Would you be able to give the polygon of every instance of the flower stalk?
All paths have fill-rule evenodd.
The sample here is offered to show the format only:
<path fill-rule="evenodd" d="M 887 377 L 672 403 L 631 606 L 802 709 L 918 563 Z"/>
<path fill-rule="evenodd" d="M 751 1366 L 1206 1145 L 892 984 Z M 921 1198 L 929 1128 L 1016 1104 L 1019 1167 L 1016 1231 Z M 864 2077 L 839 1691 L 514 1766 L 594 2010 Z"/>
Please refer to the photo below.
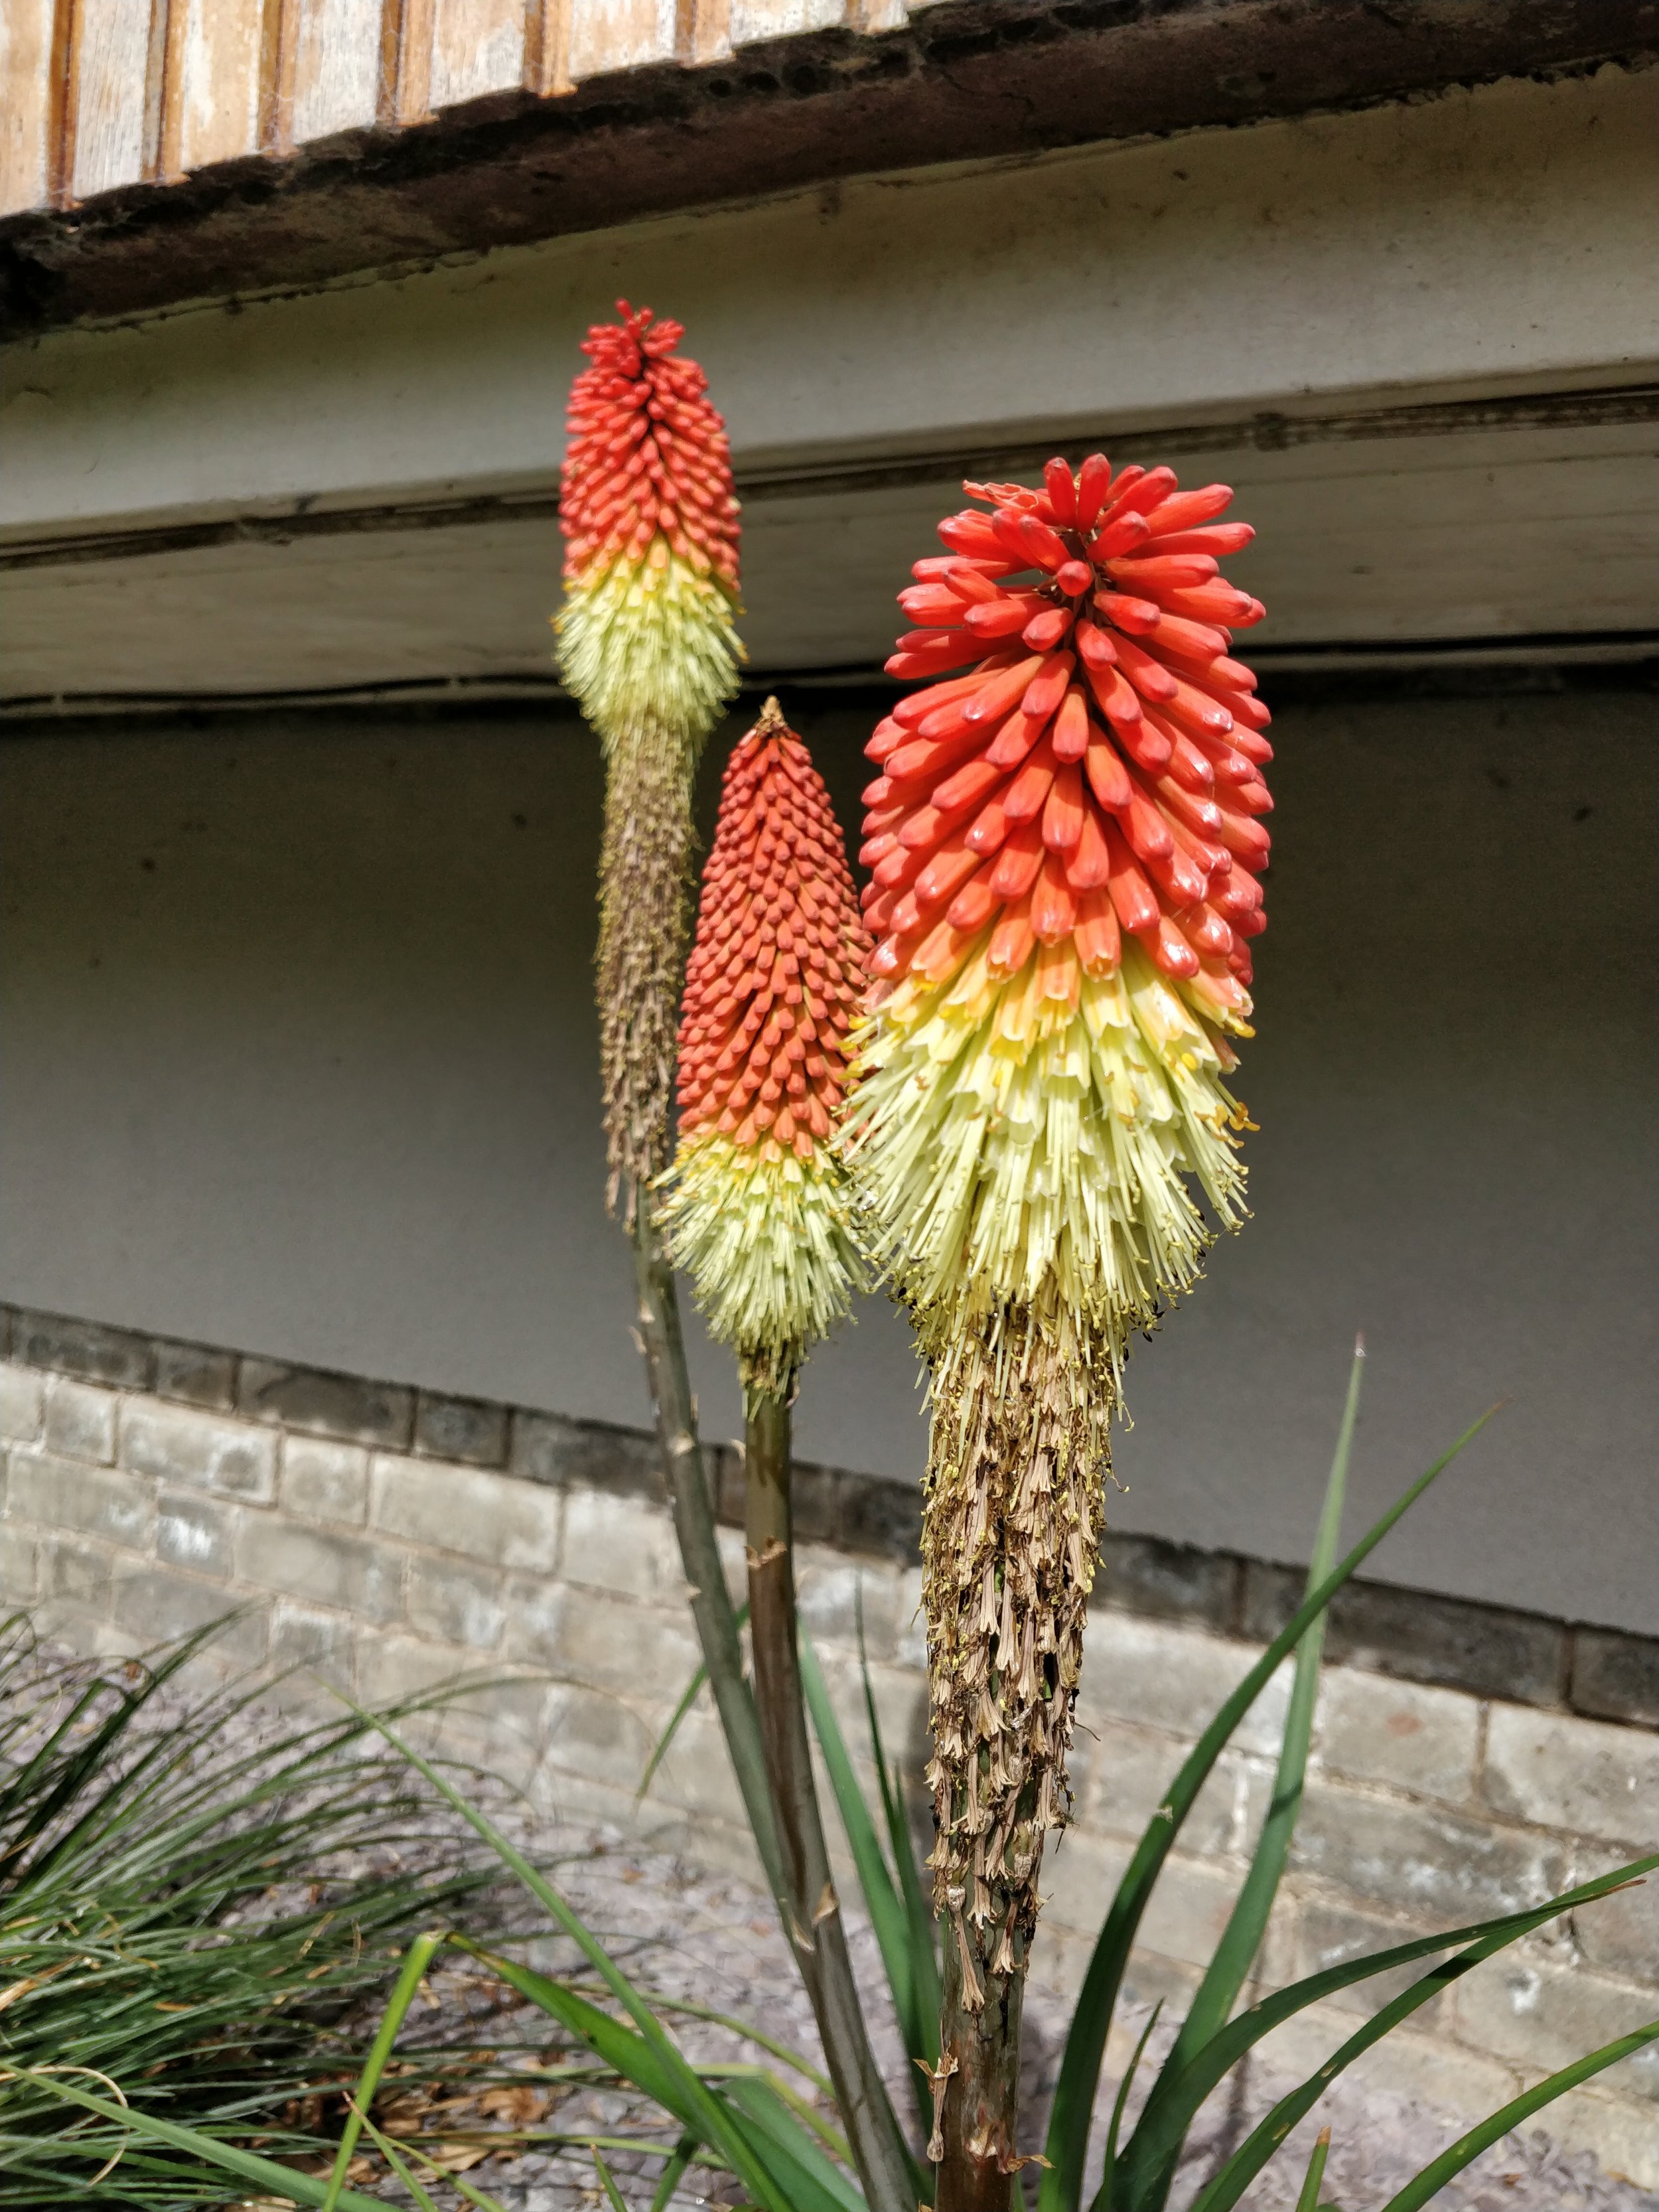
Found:
<path fill-rule="evenodd" d="M 1224 486 L 1182 494 L 1169 469 L 1112 471 L 1101 455 L 1048 464 L 1042 487 L 967 484 L 981 505 L 940 525 L 945 554 L 920 562 L 900 604 L 922 626 L 901 639 L 889 672 L 929 680 L 882 721 L 866 750 L 883 771 L 865 793 L 866 921 L 878 941 L 847 1152 L 876 1230 L 876 1255 L 912 1316 L 933 1395 L 923 1540 L 936 1832 L 932 1863 L 945 1950 L 939 2212 L 1002 2212 L 1016 2168 L 1018 1993 L 1036 1927 L 1043 1843 L 1068 1817 L 1067 1753 L 1127 1344 L 1196 1282 L 1212 1231 L 1244 1218 L 1232 1038 L 1249 1036 L 1249 939 L 1261 931 L 1267 716 L 1229 637 L 1263 610 L 1219 576 L 1218 557 L 1249 543 L 1248 526 L 1217 521 L 1231 496 Z"/>
<path fill-rule="evenodd" d="M 687 975 L 679 1038 L 680 1141 L 658 1208 L 673 1257 L 690 1272 L 711 1331 L 735 1349 L 745 1406 L 746 1549 L 756 1701 L 790 1906 L 784 1923 L 812 2002 L 838 2102 L 872 2205 L 907 2209 L 915 2200 L 915 2175 L 867 2039 L 830 1869 L 811 1765 L 799 1659 L 791 1496 L 791 1406 L 806 1351 L 844 1316 L 862 1273 L 840 1163 L 829 1142 L 842 1108 L 846 1045 L 869 949 L 830 799 L 803 744 L 771 698 L 728 761 Z"/>

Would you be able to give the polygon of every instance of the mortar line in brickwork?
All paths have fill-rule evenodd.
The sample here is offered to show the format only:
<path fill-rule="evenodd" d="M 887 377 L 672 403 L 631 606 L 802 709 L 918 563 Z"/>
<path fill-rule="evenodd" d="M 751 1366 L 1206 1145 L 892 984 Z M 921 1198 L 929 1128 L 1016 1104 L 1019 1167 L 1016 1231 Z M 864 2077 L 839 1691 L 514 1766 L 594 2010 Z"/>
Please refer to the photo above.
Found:
<path fill-rule="evenodd" d="M 142 1415 L 143 1401 L 251 1424 L 281 1438 L 306 1437 L 478 1468 L 546 1486 L 657 1497 L 654 1450 L 643 1432 L 544 1409 L 464 1397 L 90 1321 L 0 1304 L 0 1351 L 23 1367 L 119 1391 Z M 1659 1723 L 1659 1638 L 1379 1582 L 1355 1581 L 1334 1613 L 1327 1656 L 1387 1678 L 1620 1724 Z M 1303 1578 L 1297 1567 L 1139 1534 L 1107 1536 L 1104 1609 L 1259 1644 L 1277 1628 Z M 920 1530 L 920 1486 L 843 1469 L 804 1466 L 798 1469 L 799 1535 L 849 1555 L 915 1564 Z M 741 1521 L 740 1473 L 732 1449 L 717 1445 L 720 1519 Z"/>

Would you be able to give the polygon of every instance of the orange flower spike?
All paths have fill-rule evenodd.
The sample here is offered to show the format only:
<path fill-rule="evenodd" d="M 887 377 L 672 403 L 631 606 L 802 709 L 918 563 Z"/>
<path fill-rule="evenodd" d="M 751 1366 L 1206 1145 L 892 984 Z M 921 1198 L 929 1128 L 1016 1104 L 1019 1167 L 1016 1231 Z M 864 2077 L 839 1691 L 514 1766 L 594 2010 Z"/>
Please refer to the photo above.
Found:
<path fill-rule="evenodd" d="M 735 1346 L 746 1387 L 788 1397 L 807 1346 L 842 1319 L 864 1273 L 853 1236 L 842 1165 L 829 1140 L 841 1117 L 848 1079 L 847 1036 L 860 1011 L 870 947 L 829 795 L 803 744 L 770 699 L 754 728 L 735 746 L 726 770 L 714 844 L 704 872 L 696 943 L 686 974 L 679 1041 L 680 1141 L 659 1214 L 673 1258 L 690 1273 L 714 1333 Z"/>
<path fill-rule="evenodd" d="M 902 639 L 888 672 L 928 681 L 896 705 L 868 750 L 884 771 L 870 794 L 872 1010 L 858 1037 L 860 1083 L 842 1141 L 884 1271 L 911 1312 L 933 1389 L 923 1551 L 933 1715 L 937 1899 L 974 1948 L 964 1990 L 1017 1971 L 1012 1940 L 1034 1929 L 1043 1831 L 1063 1823 L 1071 1699 L 1103 1511 L 1108 1431 L 1128 1342 L 1197 1280 L 1211 1234 L 1193 1184 L 1224 1227 L 1244 1217 L 1237 1137 L 1248 1118 L 1224 1084 L 1249 1018 L 1248 940 L 1265 926 L 1256 874 L 1267 859 L 1265 712 L 1228 635 L 1263 611 L 1218 571 L 1253 533 L 1218 520 L 1231 496 L 1221 485 L 1183 494 L 1169 469 L 1120 471 L 1094 454 L 1077 471 L 1056 459 L 1039 487 L 965 484 L 972 507 L 939 525 L 950 558 L 918 562 L 905 610 L 928 629 Z M 1032 1684 L 1030 1653 L 1048 1653 L 1046 1682 Z"/>
<path fill-rule="evenodd" d="M 563 605 L 555 621 L 562 677 L 602 740 L 608 766 L 599 964 L 602 1057 L 612 1204 L 624 1186 L 630 1219 L 636 1190 L 659 1173 L 667 1158 L 676 991 L 690 912 L 692 778 L 703 743 L 735 687 L 742 649 L 735 635 L 738 531 L 725 426 L 708 399 L 702 369 L 677 354 L 682 327 L 619 301 L 620 323 L 594 325 L 583 345 L 592 364 L 574 380 L 560 507 L 566 543 Z"/>

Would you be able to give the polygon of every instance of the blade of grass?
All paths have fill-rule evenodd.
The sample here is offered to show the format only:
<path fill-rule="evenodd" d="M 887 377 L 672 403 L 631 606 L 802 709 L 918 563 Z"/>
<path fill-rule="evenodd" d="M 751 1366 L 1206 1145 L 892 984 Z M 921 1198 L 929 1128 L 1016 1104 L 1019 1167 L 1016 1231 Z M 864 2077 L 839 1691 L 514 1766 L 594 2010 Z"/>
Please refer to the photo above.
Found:
<path fill-rule="evenodd" d="M 748 2142 L 731 2125 L 729 2109 L 707 2090 L 672 2041 L 644 1998 L 567 1902 L 478 1808 L 475 1807 L 384 1720 L 372 1714 L 366 1717 L 494 1850 L 503 1863 L 571 1937 L 631 2019 L 658 2065 L 676 2087 L 676 2100 L 665 2106 L 728 2154 L 739 2178 L 764 2200 L 769 2176 L 754 2162 Z M 492 1960 L 498 1972 L 511 1962 Z"/>
<path fill-rule="evenodd" d="M 1384 2005 L 1312 2075 L 1276 2106 L 1192 2206 L 1191 2212 L 1227 2212 L 1290 2130 L 1346 2066 L 1445 1987 L 1537 1926 L 1627 1884 L 1659 1864 L 1658 1854 L 1525 1911 L 1425 1938 L 1323 1971 L 1264 1998 L 1212 2038 L 1174 2083 L 1154 2093 L 1137 2127 L 1142 2172 L 1158 2171 L 1206 2097 L 1243 2055 L 1283 2021 L 1340 1989 L 1456 1945 L 1463 1946 Z"/>
<path fill-rule="evenodd" d="M 298 2204 L 322 2206 L 326 2187 L 323 2180 L 220 2140 L 209 2133 L 173 2124 L 140 2108 L 124 2108 L 64 2083 L 46 2083 L 52 2094 L 200 2160 L 205 2160 L 257 2185 L 266 2193 Z M 385 2202 L 348 2189 L 337 2197 L 337 2212 L 386 2212 Z"/>
<path fill-rule="evenodd" d="M 1548 2103 L 1595 2075 L 1659 2039 L 1659 2020 L 1655 2020 L 1557 2071 L 1501 2108 L 1462 2137 L 1417 2175 L 1382 2208 L 1382 2212 L 1419 2212 L 1447 2183 L 1484 2151 Z"/>
<path fill-rule="evenodd" d="M 635 1791 L 635 1802 L 641 1802 L 647 1795 L 654 1775 L 708 1678 L 706 1665 L 698 1664 L 648 1759 Z M 746 1601 L 736 1612 L 735 1623 L 739 1633 L 748 1620 L 749 1607 Z"/>
<path fill-rule="evenodd" d="M 693 2136 L 687 2135 L 682 2136 L 674 2154 L 659 2179 L 657 2190 L 653 2195 L 650 2212 L 666 2212 L 672 2197 L 700 2146 Z"/>
<path fill-rule="evenodd" d="M 1050 2162 L 1040 2189 L 1038 2212 L 1079 2212 L 1090 2126 L 1106 2040 L 1122 1973 L 1158 1872 L 1202 1785 L 1232 1734 L 1280 1663 L 1350 1577 L 1498 1409 L 1495 1406 L 1474 1424 L 1443 1456 L 1411 1485 L 1303 1604 L 1223 1705 L 1182 1768 L 1163 1807 L 1149 1826 L 1123 1877 L 1095 1947 L 1073 2017 L 1053 2106 L 1045 2150 Z"/>
<path fill-rule="evenodd" d="M 382 2131 L 377 2128 L 355 2098 L 349 2096 L 347 2100 L 350 2118 L 356 2120 L 360 2129 L 367 2132 L 389 2167 L 403 2182 L 422 2212 L 439 2212 L 439 2209 L 434 2203 L 398 2151 Z M 422 2162 L 432 2167 L 432 2161 L 426 2159 Z"/>
<path fill-rule="evenodd" d="M 1133 2084 L 1143 2056 L 1161 2014 L 1164 2000 L 1158 1999 L 1138 2040 L 1118 2089 L 1110 2118 L 1105 2142 L 1102 2179 L 1091 2205 L 1091 2212 L 1110 2212 L 1121 2130 Z"/>
<path fill-rule="evenodd" d="M 1327 1615 L 1322 1612 L 1310 1624 L 1297 1646 L 1273 1796 L 1249 1872 L 1185 2021 L 1160 2070 L 1160 2080 L 1172 2080 L 1182 2072 L 1194 2053 L 1228 2018 L 1261 1947 L 1285 1868 L 1299 1813 L 1318 1689 Z M 1335 1559 L 1365 1357 L 1363 1340 L 1357 1342 L 1306 1583 L 1309 1595 L 1328 1577 Z M 1173 2177 L 1179 2146 L 1161 2176 L 1146 2188 L 1139 2200 L 1143 2212 L 1163 2212 Z"/>
<path fill-rule="evenodd" d="M 410 2007 L 434 1955 L 446 1939 L 443 1931 L 432 1931 L 418 1936 L 409 1949 L 349 2102 L 350 2111 L 342 2136 L 324 2203 L 324 2212 L 334 2212 L 363 2123 Z"/>
<path fill-rule="evenodd" d="M 655 1998 L 656 2008 L 663 2014 L 682 2014 L 725 2027 L 745 2040 L 770 2053 L 806 2080 L 828 2100 L 834 2096 L 828 2077 L 812 2066 L 799 2052 L 747 2020 L 684 2000 Z"/>
<path fill-rule="evenodd" d="M 809 1637 L 803 1631 L 799 1641 L 803 1686 L 811 1717 L 819 1744 L 901 2023 L 915 2012 L 915 1993 L 907 1923 L 896 1887 L 883 1855 L 875 1826 L 857 1781 L 848 1749 L 832 1706 L 821 1667 Z"/>
<path fill-rule="evenodd" d="M 592 2154 L 595 2166 L 613 2212 L 628 2212 L 628 2209 L 617 2189 L 600 2152 L 596 2148 Z"/>
<path fill-rule="evenodd" d="M 896 1765 L 890 1771 L 869 1674 L 865 1639 L 861 1582 L 856 1598 L 856 1622 L 864 1698 L 893 1863 L 896 1869 L 908 1936 L 908 1955 L 914 1994 L 914 2018 L 906 2038 L 907 2057 L 936 2067 L 939 2053 L 939 2027 L 941 1996 L 936 1923 L 904 1807 L 900 1777 Z M 931 2126 L 931 2096 L 913 2064 L 919 2100 L 919 2114 L 925 2134 Z"/>
<path fill-rule="evenodd" d="M 771 2151 L 785 2192 L 777 2199 L 781 2212 L 866 2212 L 866 2199 L 852 2179 L 833 2164 L 803 2132 L 763 2076 L 757 2073 L 732 2080 L 728 2092 L 732 2106 Z"/>
<path fill-rule="evenodd" d="M 1327 2126 L 1317 2137 L 1297 2202 L 1296 2212 L 1320 2212 L 1319 2196 L 1331 2141 L 1331 2130 Z"/>

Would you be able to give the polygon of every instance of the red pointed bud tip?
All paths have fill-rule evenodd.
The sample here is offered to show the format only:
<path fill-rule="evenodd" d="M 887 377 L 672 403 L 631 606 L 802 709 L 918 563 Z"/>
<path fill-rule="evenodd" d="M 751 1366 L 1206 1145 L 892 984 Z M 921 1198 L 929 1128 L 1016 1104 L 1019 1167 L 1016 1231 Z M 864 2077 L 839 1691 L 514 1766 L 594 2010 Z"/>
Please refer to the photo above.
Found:
<path fill-rule="evenodd" d="M 967 483 L 978 503 L 939 526 L 949 555 L 919 562 L 902 603 L 928 627 L 902 636 L 893 672 L 939 678 L 900 700 L 867 748 L 887 772 L 868 790 L 864 842 L 874 874 L 868 918 L 881 941 L 869 972 L 885 992 L 912 973 L 932 985 L 962 966 L 988 937 L 994 970 L 1043 946 L 1045 994 L 1054 994 L 1066 951 L 1090 975 L 1113 972 L 1127 932 L 1211 1020 L 1238 1025 L 1248 1008 L 1238 976 L 1243 939 L 1263 927 L 1256 874 L 1268 859 L 1263 765 L 1271 757 L 1252 672 L 1231 655 L 1230 629 L 1260 619 L 1261 604 L 1220 576 L 1218 560 L 1249 543 L 1249 526 L 1218 521 L 1232 495 L 1220 484 L 1183 492 L 1169 468 L 1119 470 L 1095 453 L 1076 471 L 1062 458 L 1047 465 L 1042 486 Z"/>
<path fill-rule="evenodd" d="M 565 580 L 580 584 L 621 558 L 642 563 L 658 538 L 696 573 L 714 575 L 736 593 L 739 526 L 725 422 L 706 398 L 707 379 L 695 362 L 676 356 L 683 326 L 618 301 L 619 323 L 593 325 L 582 346 L 592 364 L 575 378 L 570 395 L 559 516 L 566 540 Z"/>
<path fill-rule="evenodd" d="M 828 793 L 803 744 L 769 699 L 758 722 L 734 748 L 726 769 L 714 843 L 704 871 L 696 940 L 686 973 L 679 1040 L 678 1095 L 682 1137 L 716 1130 L 737 1146 L 808 1155 L 828 1137 L 839 1114 L 848 1080 L 847 1034 L 860 1016 L 871 946 Z"/>

